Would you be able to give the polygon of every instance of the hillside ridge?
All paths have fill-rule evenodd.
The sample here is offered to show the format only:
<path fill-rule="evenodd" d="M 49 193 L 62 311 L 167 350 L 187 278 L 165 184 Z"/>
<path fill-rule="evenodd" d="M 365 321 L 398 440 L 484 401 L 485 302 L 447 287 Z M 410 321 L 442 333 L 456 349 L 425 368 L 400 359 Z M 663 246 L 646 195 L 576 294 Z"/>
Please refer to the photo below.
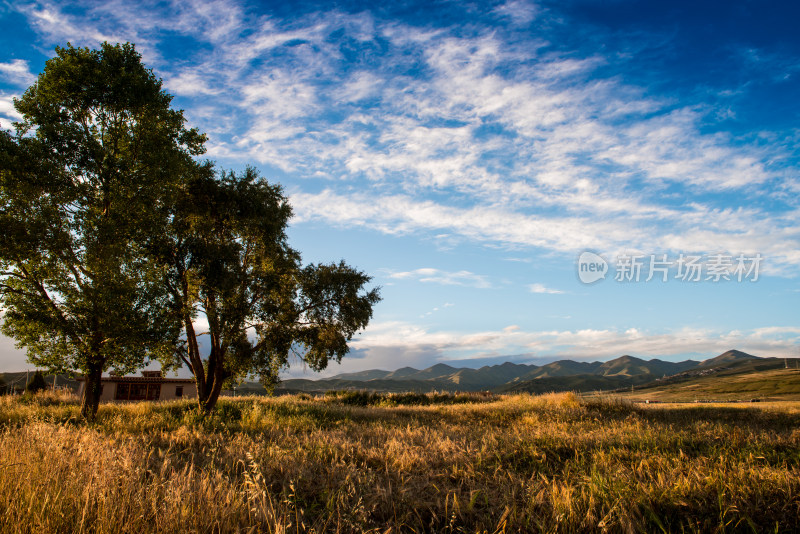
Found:
<path fill-rule="evenodd" d="M 288 379 L 281 382 L 277 389 L 287 392 L 296 391 L 320 391 L 342 389 L 356 389 L 378 391 L 413 391 L 417 392 L 448 391 L 542 392 L 571 390 L 578 391 L 611 390 L 670 379 L 684 373 L 707 372 L 764 359 L 732 348 L 721 354 L 701 361 L 693 360 L 670 362 L 655 358 L 647 360 L 626 354 L 604 362 L 594 361 L 590 362 L 565 359 L 543 365 L 521 364 L 509 362 L 475 368 L 457 368 L 441 362 L 421 370 L 410 367 L 403 367 L 394 371 L 375 369 L 352 373 L 345 373 L 322 379 Z"/>
<path fill-rule="evenodd" d="M 648 385 L 668 384 L 701 376 L 776 368 L 782 360 L 774 358 L 761 358 L 733 348 L 718 355 L 701 361 L 693 360 L 670 362 L 655 358 L 647 360 L 626 354 L 607 361 L 580 361 L 565 359 L 541 365 L 507 362 L 475 368 L 455 367 L 442 362 L 421 370 L 406 366 L 393 371 L 377 369 L 338 374 L 331 377 L 314 379 L 287 379 L 279 382 L 276 393 L 309 392 L 318 393 L 331 390 L 367 390 L 379 392 L 492 391 L 500 393 L 528 392 L 537 393 L 565 391 L 591 392 L 601 390 L 606 391 Z M 0 373 L 0 379 L 19 390 L 24 388 L 25 372 L 19 373 Z M 237 394 L 265 394 L 266 390 L 257 382 L 246 382 L 237 387 Z M 57 382 L 62 387 L 77 388 L 77 381 L 65 375 L 58 375 Z M 52 383 L 53 375 L 46 375 L 48 383 Z"/>

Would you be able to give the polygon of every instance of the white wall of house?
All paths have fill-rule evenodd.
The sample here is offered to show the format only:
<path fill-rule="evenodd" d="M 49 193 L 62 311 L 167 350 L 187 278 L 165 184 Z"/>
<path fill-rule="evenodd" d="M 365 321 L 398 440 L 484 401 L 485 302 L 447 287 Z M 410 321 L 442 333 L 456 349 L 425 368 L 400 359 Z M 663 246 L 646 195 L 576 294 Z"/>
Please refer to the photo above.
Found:
<path fill-rule="evenodd" d="M 100 398 L 100 402 L 106 402 L 113 401 L 116 387 L 116 383 L 102 382 L 102 389 Z M 81 386 L 81 396 L 85 385 L 85 381 Z"/>
<path fill-rule="evenodd" d="M 160 400 L 171 400 L 181 398 L 189 398 L 193 399 L 197 398 L 197 389 L 195 383 L 186 383 L 182 384 L 172 383 L 166 383 L 161 385 Z M 181 395 L 178 395 L 178 388 L 182 389 Z"/>

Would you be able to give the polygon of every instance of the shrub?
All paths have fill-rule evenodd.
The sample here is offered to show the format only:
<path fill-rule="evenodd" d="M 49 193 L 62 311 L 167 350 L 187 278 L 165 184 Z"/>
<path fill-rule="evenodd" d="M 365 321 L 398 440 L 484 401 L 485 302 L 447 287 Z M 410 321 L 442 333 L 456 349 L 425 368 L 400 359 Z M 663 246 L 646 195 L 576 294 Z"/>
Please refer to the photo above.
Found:
<path fill-rule="evenodd" d="M 30 380 L 26 386 L 26 392 L 33 393 L 46 390 L 48 387 L 43 375 L 41 371 L 37 371 Z"/>

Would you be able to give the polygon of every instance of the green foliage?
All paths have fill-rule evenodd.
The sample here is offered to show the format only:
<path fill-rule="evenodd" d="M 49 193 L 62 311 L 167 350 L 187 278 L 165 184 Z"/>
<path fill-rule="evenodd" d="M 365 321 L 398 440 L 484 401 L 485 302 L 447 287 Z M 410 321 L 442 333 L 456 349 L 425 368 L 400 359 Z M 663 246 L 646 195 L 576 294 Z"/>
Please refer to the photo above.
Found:
<path fill-rule="evenodd" d="M 220 392 L 251 376 L 257 376 L 269 391 L 277 381 L 279 371 L 287 365 L 289 354 L 295 354 L 314 370 L 324 369 L 331 359 L 338 361 L 349 351 L 347 343 L 358 330 L 365 327 L 372 315 L 372 308 L 380 299 L 377 289 L 365 290 L 371 277 L 343 263 L 302 265 L 300 254 L 289 246 L 285 233 L 292 211 L 280 187 L 263 180 L 252 167 L 241 173 L 217 173 L 209 166 L 198 168 L 192 179 L 174 198 L 160 241 L 154 241 L 152 248 L 168 270 L 168 283 L 174 322 L 183 326 L 185 341 L 161 363 L 168 368 L 186 364 L 197 378 L 199 403 L 206 410 L 213 408 Z M 199 311 L 207 318 L 209 329 L 210 354 L 200 355 L 194 322 Z"/>
<path fill-rule="evenodd" d="M 25 347 L 30 361 L 57 371 L 81 370 L 89 379 L 84 414 L 92 417 L 98 406 L 100 373 L 110 367 L 129 372 L 141 366 L 149 356 L 169 349 L 165 342 L 175 337 L 174 325 L 165 319 L 164 269 L 151 261 L 143 248 L 159 214 L 154 206 L 195 166 L 191 157 L 202 153 L 205 137 L 193 129 L 185 129 L 182 112 L 170 109 L 171 99 L 152 72 L 144 67 L 133 45 L 104 45 L 98 50 L 68 47 L 58 48 L 35 84 L 13 103 L 24 119 L 15 125 L 16 133 L 0 132 L 0 290 L 0 304 L 5 310 L 2 332 L 16 339 L 19 347 Z"/>
<path fill-rule="evenodd" d="M 411 406 L 444 405 L 490 402 L 497 400 L 497 395 L 484 395 L 480 393 L 415 393 L 411 392 L 399 393 L 384 393 L 359 390 L 330 390 L 325 392 L 324 399 L 345 405 L 358 406 L 383 406 L 388 407 L 402 405 Z"/>
<path fill-rule="evenodd" d="M 372 404 L 376 404 L 376 401 L 380 399 L 380 394 L 364 391 L 327 391 L 324 398 L 333 399 L 342 404 L 356 406 L 366 406 Z"/>
<path fill-rule="evenodd" d="M 29 381 L 26 386 L 25 391 L 29 393 L 34 393 L 46 390 L 48 387 L 44 377 L 41 371 L 36 371 Z"/>
<path fill-rule="evenodd" d="M 221 402 L 217 408 L 217 414 L 222 420 L 230 422 L 238 421 L 242 419 L 242 410 L 240 404 L 233 402 Z"/>
<path fill-rule="evenodd" d="M 87 379 L 82 414 L 91 417 L 97 412 L 102 371 L 131 372 L 157 357 L 167 369 L 186 364 L 196 377 L 201 408 L 211 410 L 222 390 L 250 376 L 258 376 L 266 388 L 274 385 L 290 354 L 295 354 L 314 370 L 324 369 L 331 359 L 338 361 L 348 352 L 347 342 L 371 320 L 372 306 L 380 300 L 378 289 L 365 289 L 371 277 L 343 263 L 302 265 L 300 255 L 287 244 L 286 229 L 292 211 L 280 187 L 265 181 L 250 167 L 242 173 L 217 173 L 210 163 L 197 164 L 192 158 L 202 153 L 205 136 L 185 127 L 182 112 L 171 109 L 171 96 L 162 90 L 161 83 L 143 64 L 133 45 L 103 45 L 99 50 L 59 47 L 34 85 L 14 104 L 23 117 L 14 134 L 0 131 L 0 272 L 0 305 L 4 310 L 3 333 L 15 338 L 33 363 L 58 371 L 82 371 Z M 199 312 L 209 320 L 210 355 L 201 357 L 194 324 Z"/>

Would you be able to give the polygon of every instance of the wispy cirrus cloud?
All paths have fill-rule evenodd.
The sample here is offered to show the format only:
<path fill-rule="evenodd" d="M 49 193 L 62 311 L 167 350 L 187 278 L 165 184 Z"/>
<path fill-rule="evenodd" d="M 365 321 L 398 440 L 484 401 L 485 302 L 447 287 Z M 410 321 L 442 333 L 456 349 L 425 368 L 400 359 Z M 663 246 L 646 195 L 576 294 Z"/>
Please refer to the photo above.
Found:
<path fill-rule="evenodd" d="M 486 276 L 477 274 L 466 270 L 454 271 L 448 271 L 432 268 L 420 268 L 411 271 L 389 272 L 387 277 L 393 279 L 415 280 L 425 283 L 432 283 L 444 285 L 452 285 L 467 286 L 479 288 L 490 288 L 491 284 Z"/>
<path fill-rule="evenodd" d="M 75 45 L 88 45 L 95 46 L 104 41 L 119 41 L 120 37 L 115 38 L 115 34 L 102 32 L 94 21 L 86 21 L 79 17 L 65 13 L 63 4 L 45 1 L 39 2 L 23 2 L 15 5 L 14 8 L 27 17 L 29 23 L 36 31 L 45 36 L 47 40 L 61 45 L 68 41 Z"/>
<path fill-rule="evenodd" d="M 536 283 L 528 285 L 529 290 L 533 293 L 540 294 L 563 294 L 564 291 L 548 287 L 546 285 L 539 283 Z"/>
<path fill-rule="evenodd" d="M 800 230 L 793 222 L 795 217 L 764 219 L 760 212 L 714 212 L 703 208 L 687 213 L 685 220 L 680 217 L 665 220 L 672 225 L 661 227 L 663 220 L 649 221 L 645 218 L 595 218 L 590 214 L 540 216 L 515 212 L 492 206 L 452 207 L 429 201 L 421 202 L 405 196 L 371 197 L 364 195 L 339 195 L 329 190 L 317 194 L 293 193 L 291 198 L 298 221 L 318 220 L 341 226 L 360 226 L 390 234 L 404 234 L 446 230 L 473 240 L 494 243 L 502 243 L 509 247 L 531 247 L 571 254 L 584 249 L 596 249 L 615 253 L 627 249 L 651 253 L 671 251 L 702 253 L 725 251 L 750 254 L 761 253 L 766 257 L 765 271 L 775 274 L 792 272 L 792 267 L 800 262 Z M 730 228 L 724 224 L 724 219 L 730 219 Z"/>
<path fill-rule="evenodd" d="M 545 24 L 538 33 L 513 31 L 514 25 L 544 19 L 556 26 L 558 17 L 532 4 L 514 0 L 493 8 L 492 17 L 513 22 L 508 30 L 480 21 L 465 31 L 381 19 L 366 11 L 358 13 L 322 9 L 287 19 L 259 14 L 249 4 L 238 1 L 151 3 L 144 9 L 116 0 L 111 4 L 31 2 L 16 7 L 46 39 L 91 44 L 102 39 L 134 39 L 187 109 L 187 116 L 212 134 L 208 154 L 225 162 L 254 162 L 294 175 L 293 200 L 300 219 L 371 228 L 386 233 L 448 230 L 468 239 L 506 247 L 528 246 L 561 253 L 588 247 L 613 251 L 624 247 L 695 251 L 723 245 L 731 252 L 765 252 L 780 266 L 800 266 L 800 238 L 788 214 L 797 209 L 796 197 L 780 190 L 792 184 L 791 159 L 780 143 L 738 137 L 712 127 L 716 111 L 698 102 L 678 103 L 673 99 L 624 80 L 613 66 L 622 59 L 593 50 L 555 51 Z M 166 30 L 194 41 L 180 61 L 164 61 L 159 46 Z M 301 177 L 327 180 L 323 191 Z M 743 206 L 742 196 L 763 201 Z"/>
<path fill-rule="evenodd" d="M 540 7 L 534 3 L 523 0 L 510 0 L 493 9 L 492 13 L 498 16 L 510 19 L 514 24 L 521 25 L 526 25 L 533 21 L 540 12 Z"/>

